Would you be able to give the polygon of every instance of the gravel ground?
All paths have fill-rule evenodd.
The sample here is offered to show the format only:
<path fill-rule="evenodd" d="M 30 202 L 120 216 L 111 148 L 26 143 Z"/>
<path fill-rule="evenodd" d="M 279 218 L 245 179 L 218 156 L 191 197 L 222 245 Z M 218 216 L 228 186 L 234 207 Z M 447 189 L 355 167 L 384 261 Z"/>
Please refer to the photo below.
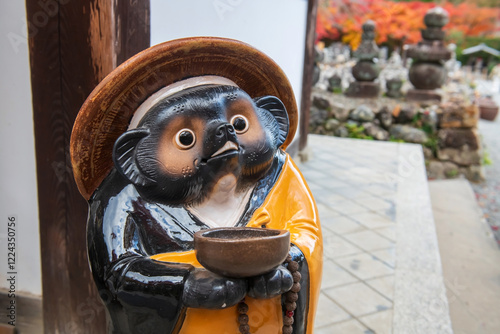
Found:
<path fill-rule="evenodd" d="M 484 217 L 490 226 L 500 247 L 500 116 L 493 122 L 480 120 L 479 125 L 479 132 L 482 138 L 483 146 L 485 153 L 491 161 L 491 165 L 485 166 L 485 175 L 486 181 L 480 184 L 472 184 L 478 202 L 484 213 Z M 481 93 L 491 95 L 499 106 L 500 104 L 500 92 L 496 89 L 492 92 L 492 87 L 498 88 L 498 85 L 493 85 L 489 82 L 478 82 L 478 89 Z"/>
<path fill-rule="evenodd" d="M 498 119 L 494 122 L 480 120 L 479 129 L 482 139 L 484 149 L 492 164 L 484 167 L 485 171 L 485 182 L 478 184 L 472 184 L 478 202 L 484 213 L 484 217 L 487 221 L 492 229 L 496 239 L 500 247 L 500 123 Z"/>

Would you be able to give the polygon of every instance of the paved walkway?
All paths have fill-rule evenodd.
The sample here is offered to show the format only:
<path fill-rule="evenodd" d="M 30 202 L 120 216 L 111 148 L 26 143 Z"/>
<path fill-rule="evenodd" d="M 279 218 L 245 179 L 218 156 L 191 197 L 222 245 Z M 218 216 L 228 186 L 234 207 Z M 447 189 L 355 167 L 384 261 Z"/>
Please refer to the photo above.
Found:
<path fill-rule="evenodd" d="M 443 281 L 436 236 L 432 215 L 421 149 L 418 145 L 378 142 L 309 135 L 309 146 L 312 151 L 312 160 L 299 165 L 317 201 L 324 237 L 324 269 L 322 289 L 316 321 L 316 334 L 334 333 L 338 334 L 375 333 L 452 333 Z"/>

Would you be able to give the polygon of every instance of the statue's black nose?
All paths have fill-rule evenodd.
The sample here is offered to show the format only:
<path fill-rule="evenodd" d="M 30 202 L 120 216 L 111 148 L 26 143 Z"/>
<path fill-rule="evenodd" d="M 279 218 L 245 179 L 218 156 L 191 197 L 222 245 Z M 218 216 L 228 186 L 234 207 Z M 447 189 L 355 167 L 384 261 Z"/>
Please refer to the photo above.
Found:
<path fill-rule="evenodd" d="M 234 127 L 231 124 L 225 123 L 216 128 L 216 137 L 219 138 L 224 138 L 233 137 L 230 135 L 234 135 L 235 129 L 234 131 Z"/>

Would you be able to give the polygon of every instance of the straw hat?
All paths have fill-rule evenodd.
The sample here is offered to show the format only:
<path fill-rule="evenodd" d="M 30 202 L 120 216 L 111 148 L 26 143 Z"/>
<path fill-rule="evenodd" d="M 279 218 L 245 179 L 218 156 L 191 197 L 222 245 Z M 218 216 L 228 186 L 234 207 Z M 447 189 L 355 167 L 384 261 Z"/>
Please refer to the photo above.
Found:
<path fill-rule="evenodd" d="M 208 75 L 221 76 L 231 80 L 252 97 L 271 95 L 278 97 L 284 104 L 288 113 L 290 124 L 290 130 L 282 148 L 284 149 L 291 143 L 297 127 L 298 119 L 297 108 L 292 88 L 285 74 L 271 58 L 247 44 L 235 40 L 212 37 L 193 37 L 166 42 L 152 47 L 136 55 L 125 62 L 107 76 L 93 91 L 84 103 L 76 119 L 71 138 L 70 150 L 75 180 L 81 194 L 88 200 L 113 167 L 112 154 L 114 142 L 128 127 L 131 119 L 138 107 L 151 95 L 166 86 L 187 78 Z"/>

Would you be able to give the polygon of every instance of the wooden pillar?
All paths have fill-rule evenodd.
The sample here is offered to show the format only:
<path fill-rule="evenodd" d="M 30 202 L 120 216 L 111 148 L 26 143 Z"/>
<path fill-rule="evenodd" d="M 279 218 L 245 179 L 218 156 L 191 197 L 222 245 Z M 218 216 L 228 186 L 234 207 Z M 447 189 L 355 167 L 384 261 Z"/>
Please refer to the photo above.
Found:
<path fill-rule="evenodd" d="M 305 149 L 307 145 L 307 137 L 309 130 L 309 121 L 311 102 L 311 95 L 313 76 L 315 54 L 314 53 L 314 48 L 316 27 L 316 23 L 318 4 L 318 0 L 308 0 L 307 22 L 304 61 L 302 87 L 301 104 L 300 109 L 301 115 L 299 133 L 300 133 L 299 144 L 299 152 Z"/>
<path fill-rule="evenodd" d="M 115 50 L 118 65 L 122 63 L 129 58 L 150 46 L 150 9 L 149 0 L 122 0 L 118 1 L 114 1 L 115 25 L 116 40 L 115 45 Z"/>
<path fill-rule="evenodd" d="M 44 325 L 44 333 L 105 333 L 105 310 L 98 298 L 87 261 L 86 234 L 87 204 L 78 191 L 73 178 L 70 161 L 69 142 L 73 123 L 81 105 L 96 85 L 118 64 L 137 52 L 149 46 L 149 1 L 77 0 L 26 0 L 29 41 L 37 171 L 41 248 Z"/>

